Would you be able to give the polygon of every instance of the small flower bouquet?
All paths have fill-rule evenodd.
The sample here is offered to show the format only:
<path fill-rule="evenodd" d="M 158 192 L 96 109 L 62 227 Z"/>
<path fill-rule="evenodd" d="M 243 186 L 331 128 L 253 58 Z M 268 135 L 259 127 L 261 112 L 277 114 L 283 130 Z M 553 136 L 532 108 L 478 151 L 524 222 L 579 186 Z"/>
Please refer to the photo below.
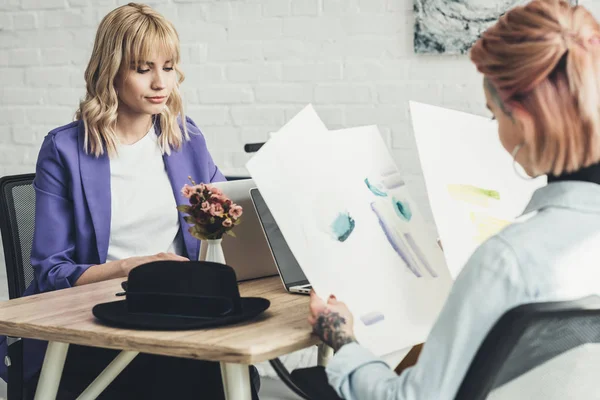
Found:
<path fill-rule="evenodd" d="M 221 190 L 209 184 L 196 184 L 190 177 L 191 185 L 185 184 L 180 193 L 189 200 L 189 205 L 180 205 L 176 208 L 182 212 L 188 214 L 185 218 L 186 222 L 192 225 L 189 230 L 192 236 L 201 240 L 210 240 L 221 239 L 224 234 L 228 234 L 235 237 L 232 228 L 241 222 L 240 218 L 243 212 L 242 207 L 234 203 L 228 198 L 224 194 Z"/>

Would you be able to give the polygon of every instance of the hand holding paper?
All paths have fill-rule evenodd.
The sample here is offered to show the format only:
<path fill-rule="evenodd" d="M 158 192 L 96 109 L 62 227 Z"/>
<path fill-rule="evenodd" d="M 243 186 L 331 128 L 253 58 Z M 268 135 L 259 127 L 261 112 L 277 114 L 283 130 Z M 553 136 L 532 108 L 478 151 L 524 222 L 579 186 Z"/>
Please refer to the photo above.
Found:
<path fill-rule="evenodd" d="M 356 341 L 353 328 L 354 324 L 353 316 L 345 303 L 338 301 L 336 297 L 331 294 L 326 304 L 314 291 L 311 291 L 309 323 L 313 326 L 313 330 L 321 339 L 325 343 L 331 347 L 334 351 L 338 351 L 343 345 Z"/>

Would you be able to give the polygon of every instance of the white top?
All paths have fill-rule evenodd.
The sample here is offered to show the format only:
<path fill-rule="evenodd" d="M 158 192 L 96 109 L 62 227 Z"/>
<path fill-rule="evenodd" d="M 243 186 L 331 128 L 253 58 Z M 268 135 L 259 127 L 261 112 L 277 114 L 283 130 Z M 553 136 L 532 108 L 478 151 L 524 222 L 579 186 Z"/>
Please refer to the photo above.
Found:
<path fill-rule="evenodd" d="M 153 255 L 162 252 L 170 252 L 183 255 L 183 244 L 182 237 L 179 233 L 180 227 L 173 189 L 167 174 L 156 134 L 153 126 L 148 133 L 136 143 L 129 145 L 119 144 L 117 156 L 110 159 L 111 198 L 111 226 L 107 261 L 119 260 L 135 256 Z"/>

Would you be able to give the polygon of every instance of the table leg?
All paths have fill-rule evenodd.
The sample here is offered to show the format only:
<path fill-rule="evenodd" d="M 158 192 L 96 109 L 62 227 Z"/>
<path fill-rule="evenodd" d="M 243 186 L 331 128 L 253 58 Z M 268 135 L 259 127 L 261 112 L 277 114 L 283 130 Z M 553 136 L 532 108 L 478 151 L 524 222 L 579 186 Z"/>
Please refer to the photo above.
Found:
<path fill-rule="evenodd" d="M 228 363 L 220 362 L 223 386 L 226 400 L 252 400 L 251 391 L 251 385 L 248 365 Z"/>
<path fill-rule="evenodd" d="M 326 367 L 330 359 L 333 355 L 333 349 L 327 345 L 323 343 L 322 343 L 318 345 L 318 353 L 317 364 L 320 366 Z"/>
<path fill-rule="evenodd" d="M 83 392 L 76 400 L 95 400 L 106 388 L 133 360 L 139 353 L 135 351 L 122 351 Z"/>
<path fill-rule="evenodd" d="M 35 395 L 35 400 L 53 400 L 56 398 L 63 370 L 69 346 L 69 343 L 53 342 L 49 342 L 48 345 L 45 356 Z"/>

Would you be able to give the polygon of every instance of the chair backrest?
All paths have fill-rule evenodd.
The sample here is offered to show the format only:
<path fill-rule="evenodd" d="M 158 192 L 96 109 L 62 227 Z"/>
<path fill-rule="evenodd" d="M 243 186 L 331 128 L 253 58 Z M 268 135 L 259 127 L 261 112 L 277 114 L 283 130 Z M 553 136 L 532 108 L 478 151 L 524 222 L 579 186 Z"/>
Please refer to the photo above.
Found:
<path fill-rule="evenodd" d="M 572 301 L 528 304 L 516 307 L 504 314 L 489 332 L 473 360 L 455 398 L 457 400 L 542 399 L 546 400 L 572 398 L 581 399 L 600 399 L 600 382 L 597 371 L 600 364 L 600 297 L 592 296 L 580 300 Z"/>
<path fill-rule="evenodd" d="M 35 217 L 35 194 L 33 186 L 33 180 L 36 174 L 26 174 L 22 175 L 8 176 L 0 178 L 0 229 L 4 250 L 10 299 L 20 297 L 35 277 L 30 259 L 33 238 Z"/>
<path fill-rule="evenodd" d="M 244 149 L 246 153 L 254 153 L 258 151 L 265 143 L 266 142 L 261 142 L 259 143 L 251 143 L 245 144 Z"/>

